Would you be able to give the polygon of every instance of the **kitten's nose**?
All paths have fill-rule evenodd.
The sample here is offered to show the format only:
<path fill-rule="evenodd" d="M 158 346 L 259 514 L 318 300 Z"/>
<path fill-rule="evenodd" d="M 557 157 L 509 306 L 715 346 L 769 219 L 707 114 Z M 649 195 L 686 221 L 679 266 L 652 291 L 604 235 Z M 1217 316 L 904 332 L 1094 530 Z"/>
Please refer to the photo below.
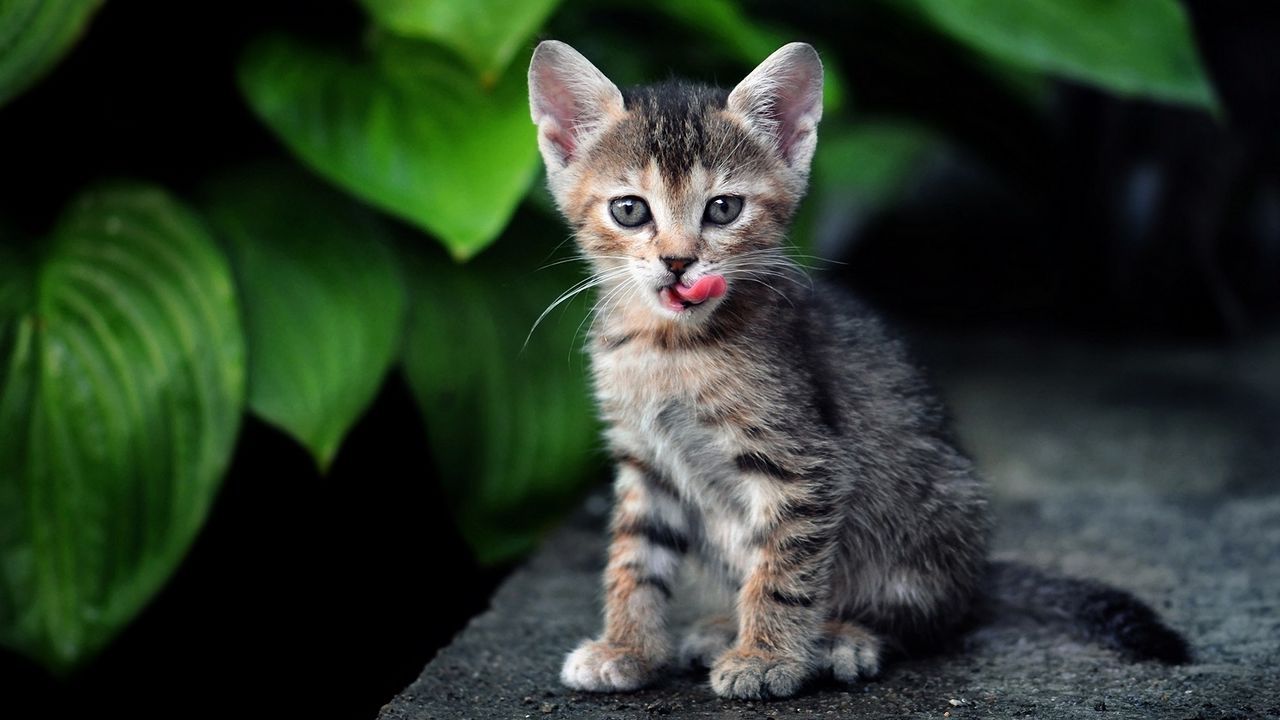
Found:
<path fill-rule="evenodd" d="M 689 266 L 696 262 L 697 258 L 691 257 L 661 256 L 660 259 L 670 271 L 679 277 Z"/>

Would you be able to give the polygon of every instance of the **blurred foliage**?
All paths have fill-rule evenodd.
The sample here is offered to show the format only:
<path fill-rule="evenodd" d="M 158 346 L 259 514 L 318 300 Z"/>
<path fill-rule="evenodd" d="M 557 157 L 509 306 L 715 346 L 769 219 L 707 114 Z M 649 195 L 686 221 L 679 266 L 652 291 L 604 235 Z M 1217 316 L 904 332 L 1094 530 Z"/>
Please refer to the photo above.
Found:
<path fill-rule="evenodd" d="M 235 294 L 228 263 L 198 218 L 162 190 L 144 187 L 115 187 L 90 192 L 73 202 L 31 273 L 25 301 L 6 325 L 0 390 L 0 624 L 2 642 L 61 670 L 100 649 L 133 617 L 170 576 L 203 523 L 233 449 L 244 401 L 245 356 Z"/>
<path fill-rule="evenodd" d="M 764 26 L 751 20 L 733 0 L 701 0 L 697 3 L 678 0 L 657 0 L 646 6 L 658 9 L 675 21 L 694 31 L 701 42 L 713 44 L 748 70 L 794 37 L 794 33 Z M 834 67 L 825 67 L 823 97 L 825 112 L 830 113 L 842 111 L 845 100 L 844 80 Z"/>
<path fill-rule="evenodd" d="M 976 50 L 1016 66 L 1099 85 L 1113 92 L 1213 108 L 1214 96 L 1196 53 L 1186 14 L 1177 0 L 1024 0 L 1013 2 L 992 2 L 988 0 L 890 0 L 917 12 L 940 30 Z"/>
<path fill-rule="evenodd" d="M 568 508 L 603 467 L 579 341 L 589 315 L 585 298 L 556 309 L 523 345 L 539 312 L 581 277 L 579 267 L 550 260 L 567 232 L 548 216 L 545 190 L 521 210 L 538 171 L 535 136 L 526 105 L 525 63 L 538 33 L 566 39 L 622 85 L 682 74 L 732 83 L 783 42 L 823 33 L 761 20 L 736 0 L 690 2 L 353 0 L 367 11 L 367 27 L 352 29 L 349 44 L 285 33 L 256 39 L 233 69 L 248 108 L 277 136 L 294 161 L 243 168 L 205 183 L 202 218 L 164 190 L 134 185 L 94 190 L 72 203 L 57 231 L 30 256 L 0 236 L 0 641 L 59 670 L 90 657 L 131 619 L 172 573 L 208 512 L 245 409 L 282 428 L 327 468 L 392 367 L 401 366 L 425 418 L 429 445 L 460 527 L 480 558 L 492 563 L 516 557 Z M 1175 0 L 1034 0 L 1000 4 L 959 0 L 877 0 L 977 53 L 982 67 L 1011 92 L 1040 93 L 1048 76 L 1063 77 L 1111 92 L 1210 108 L 1214 99 Z M 949 144 L 947 128 L 923 127 L 915 118 L 865 117 L 856 110 L 856 85 L 843 76 L 840 48 L 817 43 L 827 60 L 826 110 L 810 200 L 792 238 L 800 247 L 824 247 L 903 198 L 928 162 Z M 91 16 L 97 2 L 0 0 L 0 104 L 54 63 Z"/>
<path fill-rule="evenodd" d="M 930 155 L 937 153 L 944 142 L 935 133 L 908 122 L 866 120 L 855 123 L 842 124 L 838 121 L 825 123 L 822 129 L 822 151 L 815 154 L 811 175 L 812 188 L 793 228 L 793 234 L 805 247 L 822 255 L 833 255 L 841 242 L 855 233 L 855 229 L 878 210 L 890 204 L 902 193 Z"/>
<path fill-rule="evenodd" d="M 103 0 L 0 0 L 0 106 L 32 84 L 60 59 L 81 34 Z"/>
<path fill-rule="evenodd" d="M 406 37 L 433 41 L 451 50 L 469 63 L 485 87 L 492 87 L 515 56 L 526 48 L 528 39 L 535 34 L 561 0 L 524 0 L 512 3 L 507 0 L 474 0 L 467 2 L 452 0 L 360 0 L 382 27 Z"/>
<path fill-rule="evenodd" d="M 495 252 L 461 267 L 418 255 L 409 266 L 411 309 L 403 361 L 409 381 L 425 416 L 432 453 L 442 470 L 444 489 L 456 508 L 460 529 L 484 563 L 518 556 L 574 500 L 586 472 L 599 469 L 598 428 L 591 408 L 582 354 L 575 349 L 585 326 L 585 304 L 578 302 L 529 333 L 543 306 L 580 277 L 575 268 L 563 263 L 537 272 L 527 253 L 517 253 L 518 263 Z"/>
<path fill-rule="evenodd" d="M 495 87 L 488 88 L 459 60 L 440 47 L 375 33 L 369 58 L 356 62 L 288 38 L 271 38 L 252 47 L 240 69 L 241 84 L 252 108 L 308 166 L 353 194 L 434 234 L 457 259 L 468 259 L 498 237 L 537 172 L 537 149 L 529 134 L 530 121 L 523 72 L 508 72 Z"/>
<path fill-rule="evenodd" d="M 371 403 L 398 352 L 407 302 L 388 228 L 374 213 L 290 171 L 277 168 L 256 168 L 217 179 L 207 191 L 206 213 L 226 243 L 245 308 L 245 330 L 249 353 L 249 409 L 287 431 L 311 452 L 321 469 L 328 468 L 348 430 Z"/>

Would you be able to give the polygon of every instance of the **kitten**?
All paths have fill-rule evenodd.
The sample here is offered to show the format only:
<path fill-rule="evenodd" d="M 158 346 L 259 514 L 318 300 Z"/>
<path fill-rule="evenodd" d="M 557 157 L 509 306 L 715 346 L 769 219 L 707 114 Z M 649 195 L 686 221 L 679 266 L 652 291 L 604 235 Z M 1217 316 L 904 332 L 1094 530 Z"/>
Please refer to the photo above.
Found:
<path fill-rule="evenodd" d="M 618 473 L 605 587 L 604 633 L 569 654 L 560 679 L 573 689 L 627 691 L 649 683 L 673 658 L 709 667 L 712 689 L 722 697 L 789 697 L 819 673 L 847 682 L 876 673 L 887 650 L 932 646 L 968 616 L 982 587 L 1026 584 L 1016 571 L 991 570 L 986 558 L 989 521 L 984 487 L 948 430 L 942 408 L 900 345 L 868 310 L 836 288 L 805 279 L 782 250 L 789 224 L 805 189 L 822 109 L 822 65 L 811 46 L 794 42 L 776 51 L 731 91 L 674 81 L 622 92 L 572 47 L 550 40 L 537 47 L 529 72 L 531 110 L 553 195 L 596 274 L 587 284 L 602 293 L 589 344 L 595 390 Z M 737 599 L 730 610 L 697 624 L 677 649 L 670 637 L 665 616 L 680 565 L 696 560 Z M 1035 583 L 1021 595 L 1041 593 L 1048 608 L 1080 616 L 1086 600 L 1104 625 L 1119 611 L 1151 642 L 1182 643 L 1133 598 L 1116 590 L 1071 585 L 1051 594 Z M 1098 610 L 1098 597 L 1112 598 L 1114 606 Z"/>

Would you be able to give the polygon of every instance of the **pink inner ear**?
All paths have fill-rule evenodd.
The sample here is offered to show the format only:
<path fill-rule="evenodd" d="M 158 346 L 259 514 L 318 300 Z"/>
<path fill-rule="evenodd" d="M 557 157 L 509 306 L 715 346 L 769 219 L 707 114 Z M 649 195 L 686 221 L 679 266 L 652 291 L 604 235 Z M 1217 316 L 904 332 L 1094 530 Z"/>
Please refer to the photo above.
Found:
<path fill-rule="evenodd" d="M 617 88 L 585 58 L 564 43 L 549 40 L 539 44 L 533 55 L 529 77 L 531 106 L 533 110 L 533 120 L 538 124 L 541 140 L 549 165 L 562 165 L 571 162 L 584 142 L 601 127 L 610 114 L 623 111 L 623 100 Z"/>
<path fill-rule="evenodd" d="M 572 133 L 564 130 L 559 125 L 554 129 L 550 130 L 545 134 L 549 140 L 562 150 L 564 162 L 569 162 L 572 158 L 577 145 L 575 138 Z"/>
<path fill-rule="evenodd" d="M 550 68 L 543 68 L 536 74 L 537 82 L 537 110 L 552 121 L 552 126 L 545 131 L 546 137 L 560 149 L 565 163 L 571 159 L 577 146 L 574 130 L 579 110 L 574 97 L 568 89 L 559 73 Z"/>
<path fill-rule="evenodd" d="M 812 47 L 794 43 L 781 48 L 758 67 L 734 89 L 729 100 L 737 110 L 754 121 L 758 129 L 772 136 L 775 147 L 788 164 L 795 160 L 797 147 L 809 137 L 821 116 L 822 94 L 822 65 Z"/>
<path fill-rule="evenodd" d="M 792 159 L 792 150 L 798 140 L 813 129 L 801 124 L 802 118 L 812 113 L 821 101 L 821 86 L 809 72 L 796 72 L 781 86 L 778 96 L 771 109 L 772 118 L 776 123 L 779 147 L 785 158 Z"/>
<path fill-rule="evenodd" d="M 810 130 L 801 130 L 797 125 L 797 121 L 800 116 L 799 114 L 783 123 L 784 135 L 779 138 L 780 149 L 785 159 L 789 161 L 793 159 L 792 155 L 792 151 L 799 139 L 806 135 Z"/>

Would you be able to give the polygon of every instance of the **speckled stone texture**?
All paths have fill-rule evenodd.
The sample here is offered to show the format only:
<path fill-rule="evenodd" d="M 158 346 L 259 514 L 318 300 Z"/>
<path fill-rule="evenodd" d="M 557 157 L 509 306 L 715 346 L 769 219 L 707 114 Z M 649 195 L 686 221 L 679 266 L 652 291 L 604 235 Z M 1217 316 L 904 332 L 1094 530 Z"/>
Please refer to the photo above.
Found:
<path fill-rule="evenodd" d="M 556 680 L 562 659 L 578 640 L 598 632 L 603 539 L 599 529 L 607 504 L 598 496 L 501 587 L 490 610 L 479 616 L 380 714 L 383 719 L 749 717 L 964 718 L 1280 718 L 1280 341 L 1254 342 L 1229 351 L 1207 348 L 1125 348 L 1052 340 L 929 337 L 917 343 L 952 408 L 962 437 L 990 483 L 999 524 L 995 555 L 1074 575 L 1097 578 L 1131 591 L 1152 605 L 1191 641 L 1197 659 L 1181 668 L 1131 663 L 1102 648 L 1077 642 L 1029 617 L 1002 617 L 967 634 L 958 650 L 931 658 L 892 663 L 879 678 L 849 688 L 820 683 L 797 698 L 757 703 L 721 700 L 711 693 L 704 674 L 677 674 L 640 693 L 595 696 L 566 690 Z"/>

